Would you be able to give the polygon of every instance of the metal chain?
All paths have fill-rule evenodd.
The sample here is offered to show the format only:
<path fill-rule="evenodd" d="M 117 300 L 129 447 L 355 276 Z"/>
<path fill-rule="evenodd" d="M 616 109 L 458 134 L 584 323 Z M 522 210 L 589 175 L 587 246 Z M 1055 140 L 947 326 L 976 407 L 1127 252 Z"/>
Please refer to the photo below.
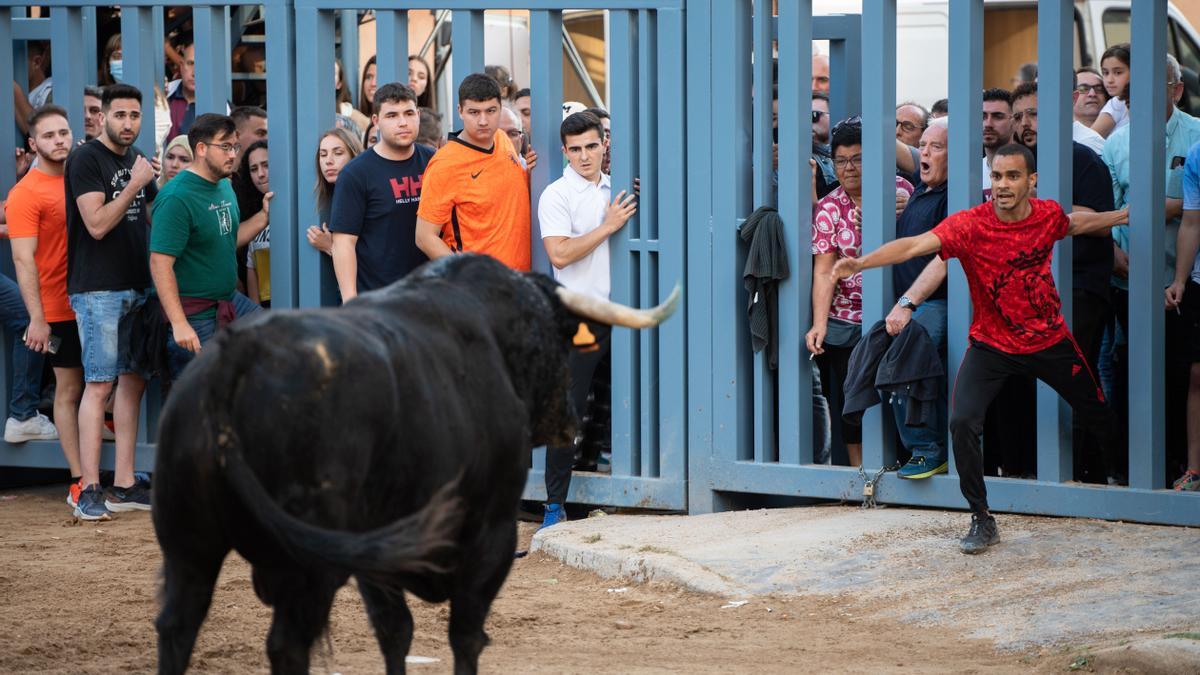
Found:
<path fill-rule="evenodd" d="M 876 472 L 872 478 L 869 479 L 861 464 L 859 467 L 859 474 L 863 481 L 863 493 L 864 499 L 860 509 L 874 509 L 882 507 L 877 503 L 876 496 L 876 491 L 880 480 L 886 472 L 898 470 L 900 466 L 898 462 L 890 466 L 883 466 Z"/>

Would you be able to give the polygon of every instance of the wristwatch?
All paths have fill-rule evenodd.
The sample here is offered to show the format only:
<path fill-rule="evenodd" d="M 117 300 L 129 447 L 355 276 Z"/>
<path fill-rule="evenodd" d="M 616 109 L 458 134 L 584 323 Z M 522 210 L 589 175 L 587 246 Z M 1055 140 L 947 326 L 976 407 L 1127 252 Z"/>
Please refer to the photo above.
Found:
<path fill-rule="evenodd" d="M 909 297 L 905 296 L 901 296 L 897 303 L 900 308 L 907 309 L 911 311 L 915 311 L 917 309 L 918 305 L 912 301 Z"/>

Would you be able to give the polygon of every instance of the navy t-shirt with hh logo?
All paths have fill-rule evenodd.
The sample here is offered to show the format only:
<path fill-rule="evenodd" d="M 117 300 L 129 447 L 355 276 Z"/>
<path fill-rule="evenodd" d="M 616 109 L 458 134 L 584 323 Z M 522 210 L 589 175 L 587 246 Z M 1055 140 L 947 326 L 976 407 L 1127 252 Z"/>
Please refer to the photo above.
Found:
<path fill-rule="evenodd" d="M 364 152 L 347 164 L 338 175 L 328 226 L 332 232 L 350 234 L 358 237 L 356 248 L 358 292 L 363 292 L 383 287 L 399 279 L 428 259 L 415 244 L 417 209 L 420 201 L 422 176 L 435 150 L 416 143 L 412 156 L 407 160 L 395 161 L 384 158 L 372 149 Z"/>

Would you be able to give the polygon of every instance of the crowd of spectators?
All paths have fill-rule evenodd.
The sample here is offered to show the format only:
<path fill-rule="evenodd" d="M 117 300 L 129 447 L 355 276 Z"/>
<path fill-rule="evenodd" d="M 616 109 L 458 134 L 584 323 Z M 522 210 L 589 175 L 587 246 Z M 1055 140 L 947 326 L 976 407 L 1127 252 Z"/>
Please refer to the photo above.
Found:
<path fill-rule="evenodd" d="M 29 140 L 17 159 L 20 178 L 5 204 L 17 279 L 0 278 L 0 307 L 6 327 L 23 338 L 15 345 L 6 442 L 59 438 L 72 474 L 68 500 L 79 518 L 104 519 L 113 511 L 149 508 L 150 480 L 133 471 L 137 418 L 146 378 L 174 379 L 223 325 L 270 306 L 270 173 L 267 111 L 255 105 L 196 115 L 195 47 L 185 34 L 165 46 L 171 78 L 147 93 L 124 83 L 119 34 L 106 43 L 97 86 L 85 90 L 85 139 L 72 139 L 66 111 L 54 105 L 48 48 L 31 42 L 27 86 L 14 83 L 19 127 Z M 570 289 L 603 298 L 609 295 L 609 240 L 635 213 L 639 184 L 612 186 L 610 115 L 571 101 L 563 104 L 561 179 L 531 196 L 529 176 L 539 160 L 531 146 L 531 96 L 499 65 L 463 79 L 456 94 L 463 129 L 445 135 L 428 62 L 412 55 L 407 82 L 378 83 L 376 58 L 367 61 L 353 102 L 340 63 L 335 63 L 336 116 L 317 142 L 316 204 L 305 238 L 321 259 L 321 305 L 333 306 L 396 281 L 427 260 L 465 251 L 489 254 L 518 271 L 531 269 L 531 214 L 536 210 L 546 251 L 558 280 Z M 864 181 L 861 119 L 831 120 L 829 59 L 815 54 L 812 65 L 812 324 L 800 346 L 811 353 L 821 399 L 841 412 L 853 374 L 852 354 L 862 337 L 862 275 L 831 281 L 837 261 L 861 256 L 863 192 L 884 187 Z M 1175 107 L 1184 89 L 1179 64 L 1171 57 L 1167 70 L 1167 280 L 1167 465 L 1177 490 L 1200 489 L 1200 121 Z M 1074 74 L 1071 214 L 1124 208 L 1129 185 L 1129 48 L 1119 44 L 1105 51 L 1098 71 L 1083 67 Z M 1072 326 L 1081 353 L 1118 414 L 1118 436 L 1126 428 L 1123 401 L 1128 368 L 1128 232 L 1125 226 L 1077 239 L 1073 247 Z M 896 106 L 896 236 L 916 237 L 947 219 L 948 102 L 944 99 L 929 106 L 910 100 Z M 925 255 L 892 268 L 895 303 L 883 325 L 893 337 L 915 320 L 935 346 L 945 374 L 947 320 L 946 264 L 935 255 Z M 1025 64 L 1010 89 L 983 91 L 982 197 L 991 199 L 991 164 L 1014 143 L 1037 155 L 1037 64 Z M 985 427 L 986 469 L 994 475 L 1033 477 L 1033 378 L 1012 377 L 989 410 Z M 889 401 L 902 449 L 901 478 L 920 480 L 948 470 L 948 406 L 944 374 L 920 425 L 904 396 Z M 572 405 L 584 419 L 601 407 L 610 331 L 582 321 L 571 357 Z M 1121 485 L 1127 480 L 1122 442 L 1095 444 L 1087 429 L 1076 428 L 1075 479 Z M 560 521 L 572 467 L 604 464 L 574 447 L 549 449 L 545 524 Z M 861 427 L 839 413 L 828 461 L 856 466 L 862 462 Z M 100 487 L 100 446 L 107 434 L 117 440 L 116 470 L 107 489 Z M 154 158 L 135 148 L 145 108 L 155 107 Z M 45 361 L 54 373 L 53 422 L 38 410 Z"/>

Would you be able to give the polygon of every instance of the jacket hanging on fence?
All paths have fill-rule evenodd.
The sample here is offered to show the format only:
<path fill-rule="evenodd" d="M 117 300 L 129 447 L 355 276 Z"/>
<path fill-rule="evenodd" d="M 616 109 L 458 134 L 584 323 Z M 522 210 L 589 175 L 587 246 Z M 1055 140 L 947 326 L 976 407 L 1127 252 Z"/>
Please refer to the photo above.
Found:
<path fill-rule="evenodd" d="M 944 371 L 937 348 L 920 322 L 912 321 L 894 338 L 887 333 L 885 321 L 878 321 L 858 343 L 851 353 L 844 389 L 845 402 L 842 416 L 849 422 L 860 424 L 865 409 L 881 402 L 879 391 L 907 398 L 907 411 L 904 423 L 909 426 L 932 426 L 936 402 Z"/>
<path fill-rule="evenodd" d="M 770 369 L 778 369 L 778 282 L 789 277 L 789 272 L 783 222 L 774 208 L 764 206 L 757 209 L 743 224 L 739 230 L 740 239 L 750 244 L 743 277 L 744 285 L 749 295 L 748 315 L 753 351 L 758 352 L 769 346 L 768 360 Z"/>

